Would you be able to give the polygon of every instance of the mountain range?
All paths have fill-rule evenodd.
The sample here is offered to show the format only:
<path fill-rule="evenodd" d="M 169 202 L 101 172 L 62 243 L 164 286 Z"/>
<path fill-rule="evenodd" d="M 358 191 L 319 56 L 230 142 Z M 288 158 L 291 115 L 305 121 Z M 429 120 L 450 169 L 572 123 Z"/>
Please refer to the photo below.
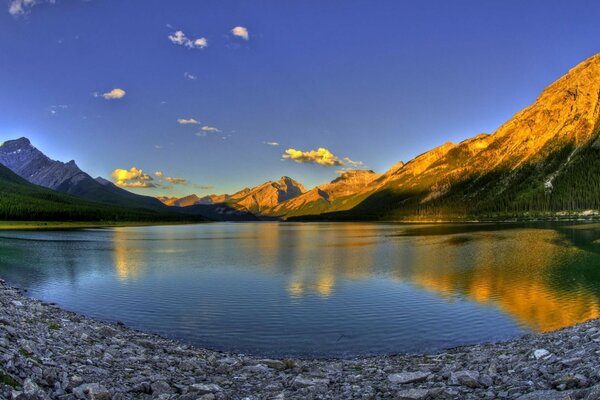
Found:
<path fill-rule="evenodd" d="M 368 171 L 351 171 L 344 173 L 337 179 L 274 205 L 261 208 L 258 214 L 284 218 L 326 220 L 429 220 L 520 217 L 554 215 L 558 213 L 600 209 L 600 102 L 600 53 L 581 63 L 544 90 L 533 104 L 518 113 L 491 134 L 480 134 L 456 144 L 449 142 L 420 155 L 405 163 L 400 162 L 381 175 Z M 233 200 L 231 206 L 238 207 Z"/>
<path fill-rule="evenodd" d="M 600 209 L 600 53 L 581 63 L 544 90 L 533 104 L 518 113 L 491 134 L 480 134 L 456 144 L 449 142 L 420 155 L 405 163 L 399 162 L 382 174 L 366 170 L 343 171 L 335 180 L 308 190 L 294 179 L 285 176 L 252 188 L 245 188 L 233 194 L 217 194 L 201 197 L 194 194 L 181 198 L 153 198 L 130 193 L 101 178 L 93 178 L 78 168 L 74 161 L 66 163 L 52 160 L 38 150 L 25 138 L 9 141 L 0 146 L 0 163 L 29 183 L 84 200 L 133 209 L 175 213 L 183 215 L 200 215 L 217 220 L 293 219 L 316 220 L 436 220 L 497 219 L 511 217 L 536 217 Z"/>

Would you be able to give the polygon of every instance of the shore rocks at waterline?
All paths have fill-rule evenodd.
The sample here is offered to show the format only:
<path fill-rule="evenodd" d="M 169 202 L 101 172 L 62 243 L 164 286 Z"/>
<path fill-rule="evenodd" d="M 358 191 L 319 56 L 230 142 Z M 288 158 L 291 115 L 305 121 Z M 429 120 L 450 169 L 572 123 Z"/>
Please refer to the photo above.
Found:
<path fill-rule="evenodd" d="M 596 320 L 556 332 L 540 335 L 531 335 L 508 342 L 461 347 L 430 355 L 405 355 L 323 360 L 293 359 L 275 360 L 204 350 L 129 329 L 122 325 L 96 321 L 23 296 L 18 290 L 7 286 L 2 282 L 0 286 L 0 399 L 37 400 L 43 399 L 86 400 L 159 399 L 163 400 L 284 399 L 506 399 L 532 400 L 545 399 L 600 399 L 600 321 Z"/>

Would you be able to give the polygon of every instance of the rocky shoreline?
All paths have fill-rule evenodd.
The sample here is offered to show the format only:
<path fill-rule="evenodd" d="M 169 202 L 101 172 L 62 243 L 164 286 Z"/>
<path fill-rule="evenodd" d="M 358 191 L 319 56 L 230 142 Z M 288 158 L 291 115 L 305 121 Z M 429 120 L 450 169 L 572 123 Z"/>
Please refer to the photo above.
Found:
<path fill-rule="evenodd" d="M 291 359 L 277 360 L 223 353 L 196 348 L 153 335 L 131 330 L 122 325 L 97 321 L 27 297 L 18 290 L 0 282 L 0 399 L 32 400 L 37 399 L 178 399 L 182 400 L 239 399 L 517 399 L 525 400 L 546 399 L 600 399 L 600 320 L 591 321 L 563 330 L 541 335 L 530 335 L 508 342 L 460 347 L 432 355 L 406 355 L 324 360 Z"/>

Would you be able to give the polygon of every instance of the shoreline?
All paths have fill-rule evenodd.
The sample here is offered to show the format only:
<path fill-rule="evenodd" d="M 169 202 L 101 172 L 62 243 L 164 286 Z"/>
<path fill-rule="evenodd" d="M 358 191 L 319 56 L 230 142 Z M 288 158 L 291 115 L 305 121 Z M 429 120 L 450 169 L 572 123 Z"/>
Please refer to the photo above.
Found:
<path fill-rule="evenodd" d="M 213 221 L 158 221 L 148 222 L 138 221 L 128 222 L 126 221 L 122 222 L 106 221 L 108 222 L 64 221 L 0 221 L 0 231 L 32 231 L 55 230 L 97 229 L 105 228 L 128 227 L 164 226 L 173 226 L 186 225 L 205 224 Z"/>
<path fill-rule="evenodd" d="M 343 359 L 267 359 L 199 348 L 128 328 L 121 324 L 98 321 L 31 298 L 0 280 L 0 399 L 162 399 L 201 400 L 222 399 L 520 399 L 600 399 L 600 372 L 597 361 L 600 356 L 600 320 L 594 320 L 551 333 L 531 334 L 506 342 L 481 344 L 459 347 L 433 354 L 374 356 Z"/>

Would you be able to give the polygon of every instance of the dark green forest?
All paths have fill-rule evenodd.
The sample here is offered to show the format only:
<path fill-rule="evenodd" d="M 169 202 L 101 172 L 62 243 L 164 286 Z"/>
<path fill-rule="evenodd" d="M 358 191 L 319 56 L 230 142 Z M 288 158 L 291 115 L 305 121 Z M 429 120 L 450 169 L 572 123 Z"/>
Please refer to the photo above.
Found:
<path fill-rule="evenodd" d="M 154 211 L 141 208 L 134 208 L 116 207 L 84 200 L 76 197 L 60 193 L 31 184 L 4 167 L 0 165 L 0 220 L 13 221 L 149 221 L 166 221 L 205 220 L 201 217 L 185 216 L 175 213 Z"/>

